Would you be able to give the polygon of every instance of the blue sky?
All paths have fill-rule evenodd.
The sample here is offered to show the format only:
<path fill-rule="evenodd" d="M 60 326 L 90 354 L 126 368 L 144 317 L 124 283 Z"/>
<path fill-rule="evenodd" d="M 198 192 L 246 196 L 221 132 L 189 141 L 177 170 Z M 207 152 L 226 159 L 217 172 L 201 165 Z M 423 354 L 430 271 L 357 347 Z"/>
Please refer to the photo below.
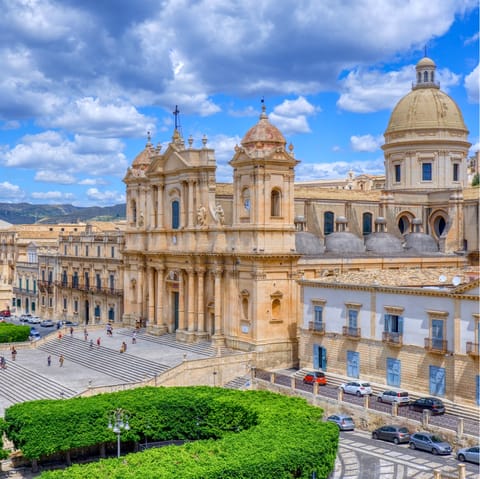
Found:
<path fill-rule="evenodd" d="M 194 147 L 200 147 L 203 134 L 217 154 L 217 181 L 232 181 L 232 172 L 228 163 L 245 133 L 258 119 L 263 96 L 270 119 L 294 146 L 296 158 L 301 161 L 296 170 L 296 180 L 342 178 L 352 169 L 355 173 L 383 174 L 383 156 L 381 146 L 391 110 L 400 98 L 409 92 L 415 77 L 415 65 L 425 53 L 436 62 L 441 88 L 459 104 L 470 132 L 471 152 L 479 150 L 479 0 L 297 0 L 0 0 L 0 167 L 0 202 L 69 203 L 79 206 L 120 204 L 125 201 L 125 186 L 122 181 L 128 166 L 143 148 L 150 130 L 153 144 L 167 144 L 173 134 L 173 111 L 178 104 L 183 135 L 194 137 Z"/>

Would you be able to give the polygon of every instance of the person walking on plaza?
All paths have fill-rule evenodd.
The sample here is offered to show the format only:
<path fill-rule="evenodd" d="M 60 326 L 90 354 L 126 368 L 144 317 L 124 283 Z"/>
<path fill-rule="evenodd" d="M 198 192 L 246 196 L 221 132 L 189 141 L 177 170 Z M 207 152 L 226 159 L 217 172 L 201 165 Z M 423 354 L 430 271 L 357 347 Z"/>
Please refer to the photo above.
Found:
<path fill-rule="evenodd" d="M 84 338 L 86 342 L 88 339 L 88 332 L 86 327 L 84 330 Z"/>
<path fill-rule="evenodd" d="M 93 349 L 93 344 L 94 346 L 93 341 L 93 339 L 91 339 L 89 344 L 89 348 L 92 349 Z"/>
<path fill-rule="evenodd" d="M 136 331 L 134 331 L 132 335 L 132 344 L 136 344 Z"/>
<path fill-rule="evenodd" d="M 74 336 L 73 335 L 74 330 L 72 326 L 70 328 L 70 336 Z"/>
<path fill-rule="evenodd" d="M 59 361 L 59 366 L 62 367 L 63 367 L 64 362 L 64 358 L 63 353 L 61 356 L 60 354 Z"/>
<path fill-rule="evenodd" d="M 51 364 L 51 357 L 50 354 L 47 358 L 47 366 L 49 366 L 50 368 Z"/>
<path fill-rule="evenodd" d="M 0 368 L 2 369 L 6 369 L 6 361 L 5 357 L 1 356 L 0 359 Z"/>
<path fill-rule="evenodd" d="M 102 338 L 98 337 L 96 343 L 97 341 L 97 347 L 99 348 L 101 344 L 101 339 Z"/>
<path fill-rule="evenodd" d="M 15 361 L 16 359 L 17 352 L 15 347 L 13 345 L 11 348 L 12 361 Z"/>

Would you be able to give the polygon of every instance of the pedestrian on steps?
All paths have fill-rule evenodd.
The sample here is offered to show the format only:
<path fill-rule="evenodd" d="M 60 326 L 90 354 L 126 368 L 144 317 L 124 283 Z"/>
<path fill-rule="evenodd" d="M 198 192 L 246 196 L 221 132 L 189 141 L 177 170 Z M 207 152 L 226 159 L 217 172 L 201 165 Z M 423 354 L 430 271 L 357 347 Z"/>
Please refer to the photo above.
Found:
<path fill-rule="evenodd" d="M 59 366 L 62 367 L 63 367 L 64 362 L 64 358 L 63 353 L 61 356 L 60 354 L 59 361 Z"/>
<path fill-rule="evenodd" d="M 51 364 L 51 358 L 50 354 L 47 358 L 47 364 L 50 368 Z"/>
<path fill-rule="evenodd" d="M 15 361 L 16 359 L 17 352 L 15 347 L 13 345 L 11 348 L 12 361 Z"/>

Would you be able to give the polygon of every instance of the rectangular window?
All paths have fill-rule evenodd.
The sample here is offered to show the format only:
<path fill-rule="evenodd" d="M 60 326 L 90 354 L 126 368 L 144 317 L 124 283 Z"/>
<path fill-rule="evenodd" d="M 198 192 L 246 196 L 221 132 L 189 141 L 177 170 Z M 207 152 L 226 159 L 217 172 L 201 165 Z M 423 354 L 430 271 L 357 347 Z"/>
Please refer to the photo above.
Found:
<path fill-rule="evenodd" d="M 37 281 L 35 280 L 33 280 L 33 293 L 36 294 L 37 292 Z"/>
<path fill-rule="evenodd" d="M 401 181 L 401 165 L 398 164 L 394 166 L 395 172 L 395 181 L 396 183 L 400 183 Z"/>
<path fill-rule="evenodd" d="M 99 246 L 97 246 L 97 257 L 100 257 L 101 255 L 101 247 Z"/>
<path fill-rule="evenodd" d="M 75 252 L 75 256 L 79 257 L 78 256 L 78 245 L 75 245 L 75 249 L 74 247 Z"/>
<path fill-rule="evenodd" d="M 459 182 L 459 165 L 458 163 L 454 163 L 453 166 L 453 181 L 457 182 L 458 180 Z"/>
<path fill-rule="evenodd" d="M 400 316 L 392 314 L 385 314 L 384 317 L 384 332 L 403 334 L 403 318 Z"/>
<path fill-rule="evenodd" d="M 19 281 L 19 289 L 22 290 L 22 278 L 19 278 L 18 283 Z"/>
<path fill-rule="evenodd" d="M 398 387 L 400 386 L 401 376 L 401 365 L 400 361 L 393 358 L 387 358 L 387 365 L 386 363 L 387 371 L 387 375 L 386 379 L 388 385 Z"/>
<path fill-rule="evenodd" d="M 53 306 L 53 298 L 50 297 L 49 300 L 49 308 L 52 308 Z"/>
<path fill-rule="evenodd" d="M 64 245 L 64 255 L 67 255 L 67 245 Z"/>
<path fill-rule="evenodd" d="M 42 306 L 45 306 L 45 296 L 42 296 L 41 301 Z"/>
<path fill-rule="evenodd" d="M 96 287 L 99 291 L 101 288 L 101 277 L 99 273 L 97 273 L 96 276 Z"/>
<path fill-rule="evenodd" d="M 429 375 L 430 379 L 429 383 L 430 387 L 430 394 L 436 396 L 445 396 L 445 368 L 438 367 L 430 365 L 429 368 Z"/>
<path fill-rule="evenodd" d="M 45 281 L 45 270 L 42 269 L 41 274 L 42 281 Z"/>
<path fill-rule="evenodd" d="M 63 298 L 63 309 L 66 310 L 67 310 L 67 298 Z"/>
<path fill-rule="evenodd" d="M 78 300 L 74 300 L 74 312 L 78 314 Z"/>
<path fill-rule="evenodd" d="M 88 257 L 89 255 L 89 247 L 87 244 L 85 247 L 85 256 Z"/>
<path fill-rule="evenodd" d="M 314 320 L 315 324 L 321 324 L 323 321 L 323 307 L 321 306 L 315 306 L 314 311 Z"/>
<path fill-rule="evenodd" d="M 109 277 L 109 286 L 112 292 L 114 291 L 115 285 L 115 279 L 113 274 L 112 273 Z"/>
<path fill-rule="evenodd" d="M 422 181 L 432 181 L 432 164 L 428 162 L 424 162 L 423 164 L 422 162 Z"/>
<path fill-rule="evenodd" d="M 357 352 L 351 351 L 347 351 L 347 376 L 355 378 L 359 378 L 359 353 Z"/>
<path fill-rule="evenodd" d="M 112 246 L 111 249 L 111 258 L 115 258 L 115 247 Z"/>
<path fill-rule="evenodd" d="M 358 336 L 358 310 L 354 309 L 349 309 L 348 312 L 348 335 L 356 337 Z"/>
<path fill-rule="evenodd" d="M 29 279 L 26 279 L 26 291 L 29 292 Z"/>
<path fill-rule="evenodd" d="M 443 350 L 444 328 L 444 320 L 440 319 L 432 319 L 431 324 L 431 338 L 432 348 Z"/>

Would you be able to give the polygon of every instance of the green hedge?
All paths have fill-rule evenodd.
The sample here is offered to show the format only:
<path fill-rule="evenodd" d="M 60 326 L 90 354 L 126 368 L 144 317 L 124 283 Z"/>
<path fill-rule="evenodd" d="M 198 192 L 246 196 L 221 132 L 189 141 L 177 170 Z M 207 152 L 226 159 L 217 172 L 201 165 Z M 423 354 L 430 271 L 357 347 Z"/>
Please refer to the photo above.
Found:
<path fill-rule="evenodd" d="M 6 459 L 9 455 L 8 451 L 4 450 L 3 447 L 3 436 L 4 432 L 6 429 L 6 423 L 3 418 L 0 418 L 0 459 Z"/>
<path fill-rule="evenodd" d="M 10 323 L 4 322 L 0 322 L 0 343 L 17 342 L 23 342 L 28 340 L 30 333 L 30 326 L 16 325 Z"/>
<path fill-rule="evenodd" d="M 149 441 L 181 439 L 192 440 L 181 446 L 170 446 L 127 455 L 119 459 L 104 459 L 88 465 L 75 465 L 62 471 L 50 471 L 42 474 L 41 479 L 107 479 L 153 478 L 157 479 L 190 478 L 226 479 L 251 478 L 310 478 L 314 470 L 319 478 L 326 478 L 333 469 L 338 445 L 338 427 L 321 421 L 323 410 L 309 405 L 304 399 L 287 397 L 264 391 L 239 391 L 206 387 L 185 388 L 145 388 L 91 397 L 66 400 L 45 400 L 13 405 L 6 410 L 7 435 L 27 458 L 33 459 L 76 448 L 115 441 L 116 435 L 106 427 L 109 416 L 114 409 L 121 408 L 130 413 L 130 430 L 122 432 L 121 441 L 141 441 L 147 436 Z"/>

